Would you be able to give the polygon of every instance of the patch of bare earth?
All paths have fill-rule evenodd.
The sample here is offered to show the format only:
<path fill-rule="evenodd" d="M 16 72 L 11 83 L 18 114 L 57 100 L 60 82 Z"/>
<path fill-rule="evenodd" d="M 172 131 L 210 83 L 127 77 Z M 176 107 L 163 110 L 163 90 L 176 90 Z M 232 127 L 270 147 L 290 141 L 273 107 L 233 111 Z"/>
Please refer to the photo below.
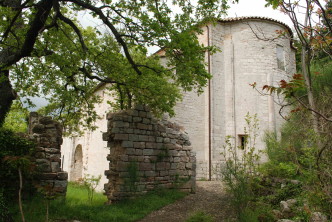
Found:
<path fill-rule="evenodd" d="M 231 210 L 229 203 L 229 197 L 226 193 L 220 181 L 197 181 L 196 192 L 195 194 L 190 194 L 184 198 L 174 203 L 164 207 L 158 210 L 153 212 L 138 222 L 183 222 L 191 216 L 198 212 L 203 212 L 212 216 L 216 222 L 230 221 L 234 221 L 234 216 Z"/>

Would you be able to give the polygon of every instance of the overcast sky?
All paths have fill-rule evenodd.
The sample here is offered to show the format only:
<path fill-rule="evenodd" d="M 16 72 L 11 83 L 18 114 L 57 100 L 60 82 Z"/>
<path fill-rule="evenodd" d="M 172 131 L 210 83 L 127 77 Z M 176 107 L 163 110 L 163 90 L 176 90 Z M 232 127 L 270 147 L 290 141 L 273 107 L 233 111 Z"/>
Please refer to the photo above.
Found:
<path fill-rule="evenodd" d="M 264 1 L 266 0 L 239 0 L 239 4 L 230 4 L 231 8 L 228 12 L 228 16 L 226 17 L 231 17 L 252 16 L 261 16 L 276 19 L 287 24 L 291 27 L 291 22 L 287 16 L 279 11 L 280 10 L 273 10 L 272 7 L 265 7 L 266 2 Z"/>

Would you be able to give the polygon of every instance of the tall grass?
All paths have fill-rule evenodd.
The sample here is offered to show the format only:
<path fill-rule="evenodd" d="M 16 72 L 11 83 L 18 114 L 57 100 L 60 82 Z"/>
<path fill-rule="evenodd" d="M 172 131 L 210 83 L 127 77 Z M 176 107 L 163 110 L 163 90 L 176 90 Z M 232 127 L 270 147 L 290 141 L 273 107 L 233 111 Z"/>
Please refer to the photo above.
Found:
<path fill-rule="evenodd" d="M 135 221 L 145 217 L 149 213 L 175 201 L 185 196 L 185 194 L 176 190 L 165 190 L 153 192 L 138 198 L 124 201 L 110 205 L 105 205 L 106 197 L 100 193 L 96 193 L 91 203 L 89 202 L 87 190 L 84 187 L 72 184 L 69 184 L 66 198 L 59 198 L 51 202 L 49 212 L 50 221 L 77 220 L 84 222 L 91 221 L 101 222 L 120 221 Z M 26 221 L 32 221 L 34 222 L 45 221 L 46 215 L 46 201 L 40 196 L 36 196 L 32 200 L 24 202 L 24 209 Z M 20 217 L 16 216 L 14 221 L 20 221 Z M 15 208 L 13 213 L 18 212 Z"/>

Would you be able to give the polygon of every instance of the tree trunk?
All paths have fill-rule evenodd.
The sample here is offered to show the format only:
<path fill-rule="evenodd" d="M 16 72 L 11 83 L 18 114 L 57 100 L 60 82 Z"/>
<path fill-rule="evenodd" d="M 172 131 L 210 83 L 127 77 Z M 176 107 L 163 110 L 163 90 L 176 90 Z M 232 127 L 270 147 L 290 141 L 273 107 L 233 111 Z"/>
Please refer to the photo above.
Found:
<path fill-rule="evenodd" d="M 19 205 L 22 221 L 23 222 L 25 222 L 25 219 L 23 211 L 22 202 L 21 191 L 22 193 L 23 182 L 21 169 L 19 166 L 18 170 L 19 176 L 20 187 L 19 185 Z"/>
<path fill-rule="evenodd" d="M 10 109 L 12 103 L 16 98 L 16 94 L 12 88 L 9 78 L 9 71 L 7 70 L 3 71 L 0 71 L 0 116 L 0 126 L 1 128 L 3 124 L 6 116 Z"/>
<path fill-rule="evenodd" d="M 9 78 L 9 67 L 17 62 L 22 58 L 30 56 L 40 32 L 45 25 L 46 21 L 50 14 L 53 5 L 53 1 L 49 0 L 42 0 L 35 4 L 34 5 L 34 10 L 35 12 L 31 15 L 31 19 L 27 25 L 27 29 L 25 33 L 16 33 L 15 30 L 21 30 L 19 27 L 23 25 L 20 23 L 15 23 L 10 27 L 10 31 L 15 33 L 17 36 L 21 36 L 23 37 L 21 46 L 19 43 L 16 47 L 4 47 L 5 44 L 0 45 L 2 46 L 0 53 L 0 127 L 3 125 L 6 115 L 10 109 L 12 103 L 15 98 L 16 100 L 16 95 L 11 85 Z M 3 6 L 10 7 L 14 10 L 23 10 L 20 8 L 22 0 L 0 0 L 0 5 Z"/>

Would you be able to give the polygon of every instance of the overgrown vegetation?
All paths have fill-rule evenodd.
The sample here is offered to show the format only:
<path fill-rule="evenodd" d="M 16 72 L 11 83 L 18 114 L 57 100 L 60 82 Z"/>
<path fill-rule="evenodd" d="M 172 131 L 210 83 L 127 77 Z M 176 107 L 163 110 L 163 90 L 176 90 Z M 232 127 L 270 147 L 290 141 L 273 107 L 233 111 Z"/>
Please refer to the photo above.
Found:
<path fill-rule="evenodd" d="M 0 128 L 0 182 L 0 205 L 1 217 L 0 219 L 9 218 L 8 203 L 17 203 L 21 206 L 22 194 L 23 187 L 27 192 L 23 194 L 31 194 L 32 196 L 34 189 L 30 180 L 32 175 L 34 171 L 29 155 L 34 150 L 34 144 L 28 140 L 17 135 L 12 131 L 4 128 Z M 22 219 L 23 217 L 23 211 L 21 210 Z"/>
<path fill-rule="evenodd" d="M 287 100 L 291 111 L 284 126 L 279 133 L 266 135 L 266 154 L 269 160 L 260 166 L 256 165 L 256 171 L 246 171 L 244 166 L 255 164 L 251 158 L 245 158 L 241 162 L 237 155 L 231 155 L 226 163 L 226 175 L 224 171 L 226 184 L 234 198 L 233 204 L 238 213 L 238 221 L 276 221 L 280 219 L 291 219 L 295 221 L 325 221 L 332 220 L 332 142 L 331 96 L 332 88 L 332 74 L 331 47 L 332 31 L 331 14 L 332 1 L 326 1 L 326 5 L 322 5 L 319 1 L 289 1 L 267 0 L 272 6 L 281 8 L 292 20 L 298 39 L 298 61 L 299 73 L 295 74 L 288 80 L 281 80 L 279 86 L 263 86 L 271 93 L 282 94 Z M 299 8 L 303 9 L 305 18 L 302 25 L 295 15 Z M 254 179 L 250 179 L 253 172 L 257 172 Z M 315 20 L 313 16 L 319 16 L 320 20 Z M 230 154 L 237 148 L 231 148 Z M 243 154 L 250 156 L 250 152 Z M 228 147 L 233 147 L 228 142 Z"/>
<path fill-rule="evenodd" d="M 187 194 L 174 190 L 162 190 L 150 193 L 144 196 L 135 199 L 122 201 L 111 205 L 104 205 L 107 199 L 103 194 L 96 192 L 90 204 L 90 201 L 84 186 L 74 183 L 69 183 L 66 199 L 59 198 L 50 202 L 49 211 L 49 221 L 62 220 L 78 220 L 83 222 L 92 221 L 104 222 L 117 221 L 136 221 L 144 217 L 152 211 L 156 210 L 185 196 Z M 24 201 L 23 208 L 25 212 L 26 221 L 45 221 L 46 215 L 46 207 L 44 198 L 40 196 L 36 196 L 31 200 Z M 17 215 L 18 210 L 16 206 L 11 213 L 16 216 L 14 221 L 20 221 L 19 215 Z"/>

